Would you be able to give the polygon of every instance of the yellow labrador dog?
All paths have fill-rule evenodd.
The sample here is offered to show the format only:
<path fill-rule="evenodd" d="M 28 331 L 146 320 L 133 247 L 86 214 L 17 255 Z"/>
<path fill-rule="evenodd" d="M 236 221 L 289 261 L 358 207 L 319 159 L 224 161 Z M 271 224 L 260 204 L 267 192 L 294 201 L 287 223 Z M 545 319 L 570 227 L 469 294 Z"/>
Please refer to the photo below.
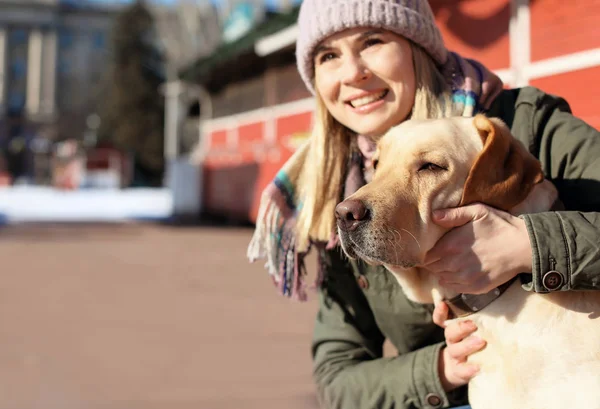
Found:
<path fill-rule="evenodd" d="M 382 264 L 395 276 L 408 297 L 414 302 L 429 303 L 458 296 L 441 287 L 433 277 L 420 267 L 426 254 L 446 231 L 431 221 L 432 210 L 480 202 L 517 214 L 548 211 L 558 196 L 554 186 L 543 177 L 540 164 L 512 135 L 503 122 L 479 115 L 474 118 L 457 118 L 406 122 L 392 129 L 380 140 L 376 154 L 377 168 L 372 181 L 337 206 L 336 210 L 342 247 L 349 257 L 362 259 L 373 264 Z M 478 335 L 487 341 L 487 347 L 468 358 L 480 365 L 481 371 L 469 383 L 469 397 L 473 409 L 537 409 L 600 408 L 600 323 L 594 320 L 595 313 L 600 312 L 600 292 L 561 292 L 538 294 L 524 291 L 516 280 L 506 291 L 484 308 L 468 317 L 478 325 Z"/>

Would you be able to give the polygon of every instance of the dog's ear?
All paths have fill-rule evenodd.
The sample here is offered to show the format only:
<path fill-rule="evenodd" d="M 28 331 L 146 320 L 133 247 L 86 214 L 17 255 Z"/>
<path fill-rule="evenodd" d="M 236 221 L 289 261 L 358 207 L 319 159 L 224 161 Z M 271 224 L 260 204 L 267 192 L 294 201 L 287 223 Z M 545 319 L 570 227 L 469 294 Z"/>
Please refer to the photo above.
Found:
<path fill-rule="evenodd" d="M 480 114 L 474 117 L 474 124 L 483 142 L 483 148 L 471 168 L 465 184 L 460 205 L 466 205 L 476 202 L 480 202 L 502 210 L 508 211 L 526 198 L 535 184 L 541 182 L 544 178 L 540 163 L 534 156 L 530 154 L 520 142 L 513 137 L 508 128 L 503 122 L 495 118 L 490 119 Z"/>

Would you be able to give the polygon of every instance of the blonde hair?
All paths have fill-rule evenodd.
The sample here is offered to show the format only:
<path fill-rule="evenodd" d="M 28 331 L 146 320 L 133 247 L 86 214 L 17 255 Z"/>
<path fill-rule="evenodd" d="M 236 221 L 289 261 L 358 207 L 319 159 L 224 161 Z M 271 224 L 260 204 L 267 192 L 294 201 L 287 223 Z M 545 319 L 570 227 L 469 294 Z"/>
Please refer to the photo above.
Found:
<path fill-rule="evenodd" d="M 308 249 L 310 240 L 328 241 L 335 228 L 335 207 L 342 198 L 342 191 L 351 154 L 353 152 L 356 134 L 333 118 L 317 93 L 315 119 L 310 144 L 301 178 L 299 195 L 301 206 L 298 216 L 296 235 L 299 251 Z M 443 118 L 454 116 L 451 92 L 446 80 L 442 75 L 431 57 L 419 46 L 411 42 L 411 46 L 415 76 L 415 100 L 409 119 Z"/>

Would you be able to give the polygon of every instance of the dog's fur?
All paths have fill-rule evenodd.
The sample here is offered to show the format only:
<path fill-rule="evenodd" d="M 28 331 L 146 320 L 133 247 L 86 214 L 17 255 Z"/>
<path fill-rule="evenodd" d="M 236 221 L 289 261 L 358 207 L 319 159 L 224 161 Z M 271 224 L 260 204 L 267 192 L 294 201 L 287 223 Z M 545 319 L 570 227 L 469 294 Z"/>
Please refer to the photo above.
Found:
<path fill-rule="evenodd" d="M 456 295 L 441 287 L 428 271 L 420 267 L 425 255 L 447 231 L 431 221 L 432 210 L 479 202 L 518 214 L 549 210 L 558 195 L 554 186 L 543 177 L 540 164 L 512 135 L 503 122 L 479 115 L 474 118 L 455 118 L 438 120 L 408 121 L 392 129 L 379 142 L 375 160 L 378 164 L 373 180 L 339 205 L 343 206 L 353 200 L 362 202 L 368 210 L 368 217 L 353 229 L 339 228 L 342 247 L 350 258 L 361 258 L 370 263 L 384 265 L 396 277 L 408 298 L 415 302 L 430 303 Z M 473 409 L 524 409 L 600 408 L 600 321 L 596 321 L 600 308 L 600 292 L 556 292 L 545 294 L 526 292 L 517 280 L 503 295 L 483 310 L 469 317 L 478 327 L 477 335 L 487 341 L 487 346 L 481 351 L 470 356 L 469 360 L 480 365 L 481 370 L 469 383 L 469 397 Z M 419 171 L 425 163 L 440 165 L 427 168 Z"/>

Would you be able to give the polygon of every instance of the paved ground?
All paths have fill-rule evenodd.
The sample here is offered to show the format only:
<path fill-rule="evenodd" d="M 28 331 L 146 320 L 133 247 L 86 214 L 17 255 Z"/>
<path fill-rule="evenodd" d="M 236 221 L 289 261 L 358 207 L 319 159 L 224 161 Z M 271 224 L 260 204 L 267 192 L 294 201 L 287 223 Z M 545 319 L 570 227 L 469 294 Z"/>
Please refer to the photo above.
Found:
<path fill-rule="evenodd" d="M 249 265 L 244 257 L 251 230 L 238 228 L 180 228 L 134 225 L 116 226 L 28 226 L 0 228 L 0 409 L 126 409 L 317 408 L 310 372 L 309 343 L 316 303 L 299 304 L 278 297 L 261 265 Z"/>

